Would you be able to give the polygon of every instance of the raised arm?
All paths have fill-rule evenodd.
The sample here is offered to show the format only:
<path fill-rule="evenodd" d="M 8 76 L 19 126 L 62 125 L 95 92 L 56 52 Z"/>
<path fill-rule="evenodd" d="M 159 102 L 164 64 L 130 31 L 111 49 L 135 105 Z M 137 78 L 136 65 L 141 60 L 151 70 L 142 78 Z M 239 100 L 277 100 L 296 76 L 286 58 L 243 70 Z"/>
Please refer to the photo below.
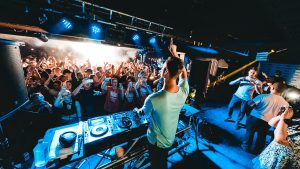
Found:
<path fill-rule="evenodd" d="M 66 90 L 66 88 L 62 87 L 56 98 L 54 102 L 54 107 L 58 108 L 62 108 L 63 106 L 63 95 L 62 97 L 63 94 Z"/>
<path fill-rule="evenodd" d="M 256 84 L 254 85 L 255 87 L 255 91 L 259 94 L 263 93 L 262 92 L 262 85 L 260 84 Z"/>
<path fill-rule="evenodd" d="M 107 84 L 110 80 L 110 78 L 106 78 L 102 83 L 101 88 L 105 93 L 107 90 Z"/>
<path fill-rule="evenodd" d="M 245 77 L 241 77 L 237 79 L 230 82 L 229 81 L 229 85 L 233 85 L 238 84 L 243 80 L 245 79 Z"/>
<path fill-rule="evenodd" d="M 180 76 L 180 80 L 181 79 L 187 80 L 188 79 L 187 72 L 185 67 L 183 67 L 182 72 Z"/>
<path fill-rule="evenodd" d="M 119 76 L 121 71 L 123 67 L 123 62 L 122 62 L 115 73 L 116 76 Z"/>
<path fill-rule="evenodd" d="M 169 50 L 173 57 L 178 57 L 179 58 L 177 51 L 177 46 L 173 44 L 172 43 L 169 47 Z"/>
<path fill-rule="evenodd" d="M 278 123 L 274 132 L 274 141 L 275 141 L 280 144 L 282 144 L 288 146 L 289 146 L 289 143 L 287 139 L 288 134 L 287 131 L 288 126 L 285 122 L 285 119 L 289 119 L 292 118 L 293 114 L 293 110 L 290 108 L 286 107 L 286 109 L 284 113 L 280 115 L 280 117 Z"/>

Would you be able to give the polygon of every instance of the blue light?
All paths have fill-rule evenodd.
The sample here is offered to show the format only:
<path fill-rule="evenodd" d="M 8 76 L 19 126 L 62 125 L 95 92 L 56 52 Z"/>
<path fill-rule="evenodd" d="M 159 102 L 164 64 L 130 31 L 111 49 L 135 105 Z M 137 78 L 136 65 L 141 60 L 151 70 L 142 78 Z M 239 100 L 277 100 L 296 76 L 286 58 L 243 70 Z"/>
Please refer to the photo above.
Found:
<path fill-rule="evenodd" d="M 134 34 L 132 37 L 132 40 L 135 41 L 139 41 L 140 40 L 140 36 L 138 34 Z"/>
<path fill-rule="evenodd" d="M 62 22 L 64 25 L 66 29 L 71 29 L 72 27 L 72 26 L 71 22 L 65 19 L 63 19 Z"/>
<path fill-rule="evenodd" d="M 149 41 L 150 44 L 155 44 L 156 42 L 156 38 L 155 37 L 151 37 Z"/>
<path fill-rule="evenodd" d="M 222 49 L 228 52 L 230 52 L 243 56 L 248 57 L 249 55 L 249 54 L 236 51 L 224 49 Z"/>
<path fill-rule="evenodd" d="M 92 29 L 92 33 L 97 34 L 101 32 L 101 31 L 100 27 L 99 27 L 95 25 L 93 25 L 91 29 Z"/>
<path fill-rule="evenodd" d="M 216 50 L 212 48 L 205 47 L 193 46 L 188 46 L 191 48 L 195 50 L 200 51 L 206 53 L 213 54 L 217 54 L 220 53 Z"/>

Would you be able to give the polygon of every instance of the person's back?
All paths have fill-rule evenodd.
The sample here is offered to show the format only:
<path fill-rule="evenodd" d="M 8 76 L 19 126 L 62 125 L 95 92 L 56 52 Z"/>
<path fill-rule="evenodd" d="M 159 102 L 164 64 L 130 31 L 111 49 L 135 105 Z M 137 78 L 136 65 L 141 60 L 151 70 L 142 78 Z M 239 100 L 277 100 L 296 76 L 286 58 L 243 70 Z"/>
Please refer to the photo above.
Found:
<path fill-rule="evenodd" d="M 153 144 L 157 141 L 157 146 L 162 147 L 170 147 L 173 143 L 174 140 L 178 122 L 179 114 L 183 104 L 184 104 L 188 94 L 188 84 L 186 80 L 181 80 L 179 83 L 179 90 L 175 93 L 171 93 L 165 90 L 161 90 L 156 93 L 152 94 L 148 99 L 150 99 L 152 104 L 153 109 L 152 114 L 153 124 L 149 127 L 148 132 L 148 137 L 149 141 Z"/>
<path fill-rule="evenodd" d="M 171 45 L 170 48 L 173 57 L 171 57 L 166 61 L 162 70 L 162 76 L 164 79 L 164 85 L 162 89 L 158 92 L 147 97 L 142 108 L 138 111 L 144 110 L 145 113 L 151 115 L 150 122 L 150 126 L 148 127 L 147 134 L 148 145 L 151 168 L 156 169 L 167 169 L 168 150 L 172 145 L 175 139 L 175 137 L 178 121 L 180 109 L 181 109 L 188 95 L 189 89 L 187 79 L 187 73 L 182 61 L 178 56 L 176 49 L 176 45 Z M 181 79 L 178 86 L 177 84 L 177 80 L 179 78 Z"/>
<path fill-rule="evenodd" d="M 255 117 L 263 120 L 268 122 L 269 120 L 275 116 L 276 116 L 279 111 L 280 107 L 284 105 L 288 105 L 287 101 L 281 96 L 280 95 L 270 94 L 261 94 L 259 95 L 252 100 L 257 103 L 255 107 L 253 109 L 250 114 Z"/>

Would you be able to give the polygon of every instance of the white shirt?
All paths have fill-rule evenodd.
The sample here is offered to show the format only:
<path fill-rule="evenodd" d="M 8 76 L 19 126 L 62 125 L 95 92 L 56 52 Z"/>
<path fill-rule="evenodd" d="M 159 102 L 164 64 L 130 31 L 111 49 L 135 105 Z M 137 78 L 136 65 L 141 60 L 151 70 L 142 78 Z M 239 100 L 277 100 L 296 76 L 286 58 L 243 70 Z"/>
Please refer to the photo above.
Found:
<path fill-rule="evenodd" d="M 252 100 L 256 103 L 256 105 L 253 109 L 250 114 L 251 115 L 255 117 L 263 120 L 267 122 L 272 118 L 276 116 L 277 116 L 280 111 L 280 108 L 285 105 L 287 106 L 289 105 L 287 101 L 281 96 L 273 94 L 261 94 L 257 96 Z"/>
<path fill-rule="evenodd" d="M 236 96 L 242 99 L 247 101 L 251 99 L 252 99 L 255 88 L 255 84 L 257 85 L 261 85 L 261 81 L 257 79 L 253 79 L 248 76 L 247 77 L 246 75 L 245 80 L 240 81 L 239 87 L 235 93 Z"/>

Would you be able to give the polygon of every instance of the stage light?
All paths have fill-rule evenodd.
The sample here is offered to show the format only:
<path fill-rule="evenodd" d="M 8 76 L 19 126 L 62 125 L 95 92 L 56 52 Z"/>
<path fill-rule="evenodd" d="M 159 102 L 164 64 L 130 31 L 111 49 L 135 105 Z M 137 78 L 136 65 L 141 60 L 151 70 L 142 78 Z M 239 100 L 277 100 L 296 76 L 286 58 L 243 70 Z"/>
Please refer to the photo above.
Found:
<path fill-rule="evenodd" d="M 47 15 L 44 13 L 42 14 L 38 17 L 38 19 L 40 24 L 41 24 L 45 23 L 48 19 Z"/>
<path fill-rule="evenodd" d="M 101 28 L 95 25 L 94 25 L 91 27 L 92 31 L 93 34 L 97 34 L 101 32 Z"/>
<path fill-rule="evenodd" d="M 151 37 L 149 40 L 150 45 L 151 44 L 155 44 L 156 42 L 156 38 L 155 37 Z"/>
<path fill-rule="evenodd" d="M 216 50 L 212 48 L 207 47 L 193 46 L 188 46 L 191 48 L 198 51 L 210 54 L 217 54 L 220 53 Z"/>
<path fill-rule="evenodd" d="M 72 25 L 70 21 L 66 19 L 63 19 L 62 22 L 64 25 L 66 29 L 71 29 L 72 27 Z"/>
<path fill-rule="evenodd" d="M 288 93 L 287 92 L 287 97 L 291 100 L 299 100 L 300 98 L 299 92 L 298 94 L 296 91 L 292 91 Z"/>
<path fill-rule="evenodd" d="M 135 41 L 135 42 L 140 40 L 140 36 L 138 34 L 134 34 L 132 37 L 132 40 Z"/>

